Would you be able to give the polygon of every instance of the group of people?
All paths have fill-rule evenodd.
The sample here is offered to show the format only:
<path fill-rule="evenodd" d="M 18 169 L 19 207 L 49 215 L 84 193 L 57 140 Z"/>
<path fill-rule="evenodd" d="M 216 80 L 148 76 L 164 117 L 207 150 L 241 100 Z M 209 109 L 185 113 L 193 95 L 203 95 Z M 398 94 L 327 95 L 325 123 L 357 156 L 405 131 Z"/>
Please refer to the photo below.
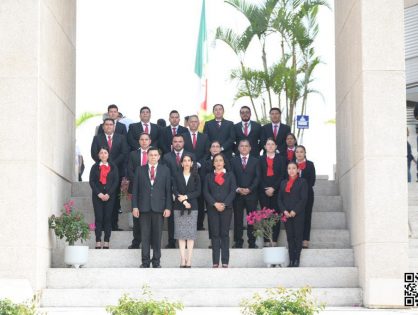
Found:
<path fill-rule="evenodd" d="M 299 267 L 301 250 L 309 247 L 312 209 L 314 201 L 315 168 L 313 162 L 306 160 L 306 148 L 298 144 L 288 125 L 281 123 L 281 112 L 279 108 L 270 108 L 270 122 L 263 126 L 251 119 L 251 110 L 247 105 L 240 108 L 241 121 L 235 124 L 223 118 L 225 109 L 221 103 L 213 106 L 215 119 L 205 122 L 203 133 L 198 131 L 200 123 L 198 115 L 188 116 L 187 127 L 180 126 L 180 113 L 174 109 L 169 115 L 169 125 L 162 128 L 150 122 L 151 112 L 150 107 L 141 107 L 140 112 L 140 121 L 126 126 L 118 121 L 118 108 L 115 104 L 108 107 L 108 117 L 104 120 L 92 142 L 91 155 L 96 162 L 89 173 L 96 224 L 96 248 L 108 249 L 112 230 L 118 230 L 117 222 L 120 205 L 118 194 L 123 176 L 129 180 L 128 192 L 132 195 L 133 239 L 129 249 L 141 248 L 142 268 L 160 268 L 162 231 L 165 217 L 168 221 L 168 243 L 166 248 L 175 248 L 177 239 L 180 252 L 180 268 L 191 268 L 194 242 L 198 232 L 204 230 L 205 213 L 208 221 L 208 236 L 211 241 L 213 268 L 229 266 L 229 231 L 233 217 L 233 248 L 243 248 L 244 214 L 265 207 L 273 209 L 287 218 L 285 223 L 291 267 Z M 248 248 L 257 248 L 252 226 L 247 226 Z M 274 226 L 273 241 L 277 243 L 280 230 L 280 221 Z M 102 231 L 104 231 L 104 242 L 102 242 Z M 154 253 L 151 258 L 150 251 L 151 247 Z"/>

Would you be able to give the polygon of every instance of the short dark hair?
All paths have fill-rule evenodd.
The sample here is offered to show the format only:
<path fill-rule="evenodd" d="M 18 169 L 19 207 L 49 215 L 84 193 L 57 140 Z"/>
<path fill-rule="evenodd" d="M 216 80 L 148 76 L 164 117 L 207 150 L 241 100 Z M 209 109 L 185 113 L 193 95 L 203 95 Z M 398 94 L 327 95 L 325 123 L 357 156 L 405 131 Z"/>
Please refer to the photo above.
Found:
<path fill-rule="evenodd" d="M 188 116 L 185 116 L 184 119 L 187 123 L 191 117 L 197 117 L 198 119 L 198 116 L 196 115 L 192 115 Z"/>
<path fill-rule="evenodd" d="M 142 113 L 142 111 L 147 109 L 151 114 L 151 110 L 148 106 L 144 106 L 140 108 L 140 113 Z"/>
<path fill-rule="evenodd" d="M 218 104 L 213 105 L 212 111 L 214 111 L 215 107 L 217 106 L 221 106 L 224 111 L 224 106 L 223 105 L 218 103 Z"/>
<path fill-rule="evenodd" d="M 171 112 L 170 110 L 169 116 L 173 115 L 171 114 L 176 114 L 180 115 L 178 111 L 176 110 L 172 110 Z"/>
<path fill-rule="evenodd" d="M 106 146 L 103 146 L 102 148 L 101 146 L 98 152 L 99 154 L 101 150 L 104 150 L 108 152 L 109 154 L 109 148 Z"/>
<path fill-rule="evenodd" d="M 181 134 L 177 134 L 175 135 L 174 135 L 172 139 L 174 140 L 174 138 L 182 138 L 184 142 L 184 136 Z"/>
<path fill-rule="evenodd" d="M 148 136 L 148 137 L 151 141 L 151 137 L 149 133 L 143 132 L 141 133 L 140 134 L 138 140 L 142 137 L 141 136 L 145 135 Z"/>
<path fill-rule="evenodd" d="M 266 140 L 266 144 L 268 141 L 273 141 L 277 146 L 277 144 L 274 138 L 272 137 L 268 137 Z"/>
<path fill-rule="evenodd" d="M 106 121 L 111 121 L 113 125 L 114 123 L 115 125 L 115 121 L 113 119 L 109 118 L 105 118 L 103 121 L 103 125 Z"/>
<path fill-rule="evenodd" d="M 216 140 L 215 140 L 211 142 L 210 146 L 211 146 L 215 143 L 218 143 L 220 147 L 221 145 L 220 141 Z"/>
<path fill-rule="evenodd" d="M 276 107 L 272 107 L 269 112 L 270 113 L 273 111 L 278 111 L 281 115 L 282 111 L 279 109 L 281 108 Z"/>
<path fill-rule="evenodd" d="M 148 155 L 151 151 L 157 151 L 161 156 L 160 150 L 156 147 L 149 147 L 147 151 Z"/>
<path fill-rule="evenodd" d="M 212 160 L 212 164 L 214 167 L 214 164 L 216 157 L 220 156 L 222 157 L 224 162 L 224 167 L 226 163 L 225 157 L 222 153 L 218 153 L 214 155 Z"/>
<path fill-rule="evenodd" d="M 240 110 L 241 111 L 243 109 L 248 109 L 250 112 L 251 114 L 251 110 L 250 107 L 249 107 L 245 105 L 241 107 Z"/>
<path fill-rule="evenodd" d="M 247 139 L 241 139 L 239 142 L 238 147 L 241 143 L 246 142 L 247 142 L 250 147 L 251 147 L 250 141 Z"/>
<path fill-rule="evenodd" d="M 297 145 L 297 139 L 295 135 L 296 134 L 290 133 L 289 132 L 286 136 L 286 140 L 288 136 L 292 136 L 296 143 Z"/>
<path fill-rule="evenodd" d="M 115 108 L 116 108 L 117 112 L 118 110 L 118 106 L 114 104 L 112 104 L 108 106 L 107 111 L 109 112 L 110 109 Z"/>
<path fill-rule="evenodd" d="M 166 123 L 165 119 L 161 118 L 157 120 L 157 125 L 160 127 L 166 127 Z"/>

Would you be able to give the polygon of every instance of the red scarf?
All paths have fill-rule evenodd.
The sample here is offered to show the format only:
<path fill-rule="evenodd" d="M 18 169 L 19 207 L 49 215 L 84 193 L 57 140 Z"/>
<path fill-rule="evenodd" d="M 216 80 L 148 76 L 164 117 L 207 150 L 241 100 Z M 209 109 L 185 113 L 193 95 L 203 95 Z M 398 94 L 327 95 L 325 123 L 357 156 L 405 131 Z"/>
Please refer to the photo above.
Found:
<path fill-rule="evenodd" d="M 290 193 L 292 187 L 294 183 L 298 177 L 299 176 L 294 176 L 296 177 L 291 178 L 293 177 L 289 177 L 288 181 L 286 185 L 285 192 Z"/>
<path fill-rule="evenodd" d="M 221 173 L 215 173 L 215 180 L 214 178 L 215 183 L 216 183 L 221 186 L 223 185 L 225 181 L 224 176 L 225 173 L 223 172 L 219 172 Z"/>
<path fill-rule="evenodd" d="M 99 166 L 100 172 L 100 178 L 99 180 L 101 184 L 105 185 L 107 182 L 107 176 L 110 171 L 110 165 L 104 165 L 104 164 Z"/>
<path fill-rule="evenodd" d="M 301 162 L 299 162 L 297 163 L 298 167 L 299 170 L 301 171 L 305 169 L 306 167 L 306 160 L 305 160 Z"/>
<path fill-rule="evenodd" d="M 287 152 L 287 160 L 289 161 L 293 160 L 294 156 L 294 151 L 290 149 L 288 149 Z"/>
<path fill-rule="evenodd" d="M 267 176 L 274 176 L 274 172 L 273 167 L 274 158 L 272 158 L 266 157 L 267 167 Z"/>

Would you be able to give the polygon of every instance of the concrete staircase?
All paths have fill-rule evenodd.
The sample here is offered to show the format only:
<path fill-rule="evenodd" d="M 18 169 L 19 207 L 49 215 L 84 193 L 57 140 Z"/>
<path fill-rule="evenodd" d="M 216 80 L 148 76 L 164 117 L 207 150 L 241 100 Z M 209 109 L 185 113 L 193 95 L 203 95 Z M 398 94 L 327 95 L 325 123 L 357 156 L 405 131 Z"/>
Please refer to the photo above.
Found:
<path fill-rule="evenodd" d="M 241 300 L 267 288 L 282 286 L 289 288 L 298 288 L 308 285 L 313 288 L 313 293 L 318 299 L 330 306 L 350 306 L 362 304 L 362 292 L 359 286 L 357 269 L 354 265 L 353 251 L 350 247 L 350 237 L 346 225 L 346 219 L 337 185 L 332 181 L 320 177 L 315 188 L 316 196 L 313 216 L 310 249 L 302 251 L 301 268 L 266 268 L 263 262 L 261 249 L 231 249 L 230 269 L 211 269 L 211 251 L 208 247 L 209 243 L 207 231 L 199 231 L 194 254 L 193 269 L 179 269 L 179 254 L 177 249 L 162 249 L 162 269 L 139 269 L 140 259 L 140 250 L 127 250 L 132 238 L 132 231 L 112 232 L 111 250 L 95 250 L 93 233 L 88 243 L 90 247 L 88 264 L 81 269 L 64 268 L 63 257 L 64 242 L 58 241 L 54 250 L 52 260 L 52 267 L 47 274 L 47 287 L 43 291 L 41 304 L 45 307 L 65 307 L 69 306 L 98 307 L 117 303 L 118 298 L 125 292 L 138 297 L 144 284 L 149 285 L 155 297 L 166 297 L 172 300 L 182 301 L 186 306 L 238 306 Z M 88 223 L 94 221 L 91 199 L 91 193 L 88 183 L 73 183 L 72 194 L 76 209 L 82 209 Z M 126 200 L 122 206 L 124 213 L 120 215 L 120 228 L 129 229 L 130 211 Z M 286 241 L 285 232 L 282 227 L 279 243 L 285 247 Z M 163 247 L 167 242 L 167 233 L 163 232 Z"/>

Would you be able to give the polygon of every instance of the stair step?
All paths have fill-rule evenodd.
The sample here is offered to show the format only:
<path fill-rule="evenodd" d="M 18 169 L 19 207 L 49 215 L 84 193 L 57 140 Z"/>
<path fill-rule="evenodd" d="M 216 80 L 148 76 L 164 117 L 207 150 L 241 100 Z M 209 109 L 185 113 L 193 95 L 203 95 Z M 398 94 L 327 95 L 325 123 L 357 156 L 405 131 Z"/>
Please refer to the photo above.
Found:
<path fill-rule="evenodd" d="M 307 285 L 320 288 L 355 288 L 359 287 L 358 278 L 358 271 L 356 267 L 329 267 L 325 268 L 313 267 L 302 267 L 298 268 L 220 268 L 216 269 L 210 268 L 201 268 L 181 269 L 165 268 L 157 269 L 151 268 L 147 269 L 135 268 L 83 268 L 79 269 L 65 268 L 50 268 L 47 272 L 47 289 L 141 289 L 145 284 L 154 289 L 180 289 L 185 288 L 189 289 L 200 288 L 261 288 L 281 286 L 292 288 L 302 287 Z"/>
<path fill-rule="evenodd" d="M 313 229 L 311 232 L 310 248 L 314 249 L 323 248 L 351 248 L 350 242 L 349 231 L 346 229 Z M 111 233 L 110 246 L 114 249 L 126 249 L 131 244 L 132 238 L 132 231 L 116 231 Z M 208 237 L 208 231 L 197 231 L 197 238 L 195 242 L 195 248 L 208 248 L 210 241 Z M 287 243 L 285 230 L 284 232 L 283 228 L 279 235 L 279 246 L 286 246 Z M 90 238 L 86 244 L 91 248 L 95 248 L 95 239 L 94 232 L 90 232 Z M 162 232 L 162 248 L 168 243 L 168 237 L 167 232 Z M 66 243 L 62 240 L 57 240 L 56 248 L 63 248 Z M 230 245 L 232 248 L 233 242 L 233 232 L 231 229 L 230 234 Z M 247 246 L 247 238 L 245 230 L 244 233 L 244 246 Z M 263 244 L 257 243 L 261 246 Z"/>
<path fill-rule="evenodd" d="M 99 250 L 90 249 L 88 263 L 82 268 L 137 268 L 140 264 L 141 258 L 141 254 L 140 250 L 121 249 Z M 352 249 L 303 249 L 301 256 L 301 267 L 354 267 L 354 257 Z M 259 268 L 266 267 L 263 261 L 262 249 L 230 249 L 230 261 L 231 267 L 238 268 Z M 193 267 L 204 268 L 210 268 L 212 265 L 212 251 L 209 249 L 194 249 L 193 256 Z M 178 268 L 180 263 L 180 255 L 178 249 L 162 249 L 161 264 L 164 268 Z M 63 249 L 53 251 L 53 263 L 52 268 L 65 267 L 63 260 Z"/>
<path fill-rule="evenodd" d="M 183 288 L 185 289 L 152 289 L 153 297 L 157 299 L 167 298 L 171 301 L 180 301 L 187 307 L 238 307 L 240 303 L 243 299 L 252 297 L 256 293 L 264 294 L 264 289 L 256 288 L 213 288 L 191 289 Z M 140 289 L 135 289 L 131 290 L 127 289 L 45 289 L 42 294 L 41 305 L 44 307 L 103 307 L 109 305 L 116 305 L 120 297 L 125 293 L 133 297 L 140 297 Z M 360 306 L 362 303 L 362 290 L 359 288 L 313 288 L 312 293 L 313 297 L 329 306 Z"/>

